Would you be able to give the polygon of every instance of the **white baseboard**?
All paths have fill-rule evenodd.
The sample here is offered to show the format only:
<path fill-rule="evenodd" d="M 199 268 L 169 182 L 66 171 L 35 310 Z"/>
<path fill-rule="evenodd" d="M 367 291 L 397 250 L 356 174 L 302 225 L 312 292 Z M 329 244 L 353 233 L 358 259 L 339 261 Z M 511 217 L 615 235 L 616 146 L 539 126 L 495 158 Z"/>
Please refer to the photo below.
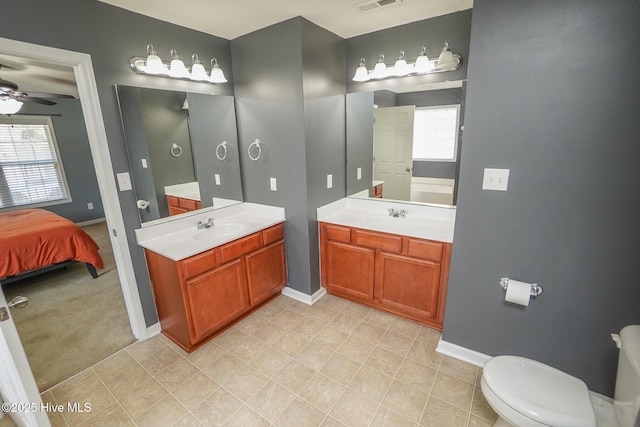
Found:
<path fill-rule="evenodd" d="M 282 289 L 282 294 L 296 300 L 304 303 L 308 305 L 312 305 L 316 302 L 323 296 L 326 294 L 326 288 L 322 287 L 312 295 L 309 295 L 294 289 L 288 286 Z"/>
<path fill-rule="evenodd" d="M 156 323 L 148 327 L 147 328 L 147 338 L 150 338 L 161 333 L 161 326 L 159 322 Z"/>
<path fill-rule="evenodd" d="M 103 217 L 102 218 L 98 218 L 91 220 L 80 222 L 75 225 L 77 225 L 81 227 L 87 226 L 104 222 L 107 220 Z"/>
<path fill-rule="evenodd" d="M 481 367 L 492 357 L 466 348 L 440 339 L 436 348 L 436 351 L 440 353 L 471 364 Z"/>

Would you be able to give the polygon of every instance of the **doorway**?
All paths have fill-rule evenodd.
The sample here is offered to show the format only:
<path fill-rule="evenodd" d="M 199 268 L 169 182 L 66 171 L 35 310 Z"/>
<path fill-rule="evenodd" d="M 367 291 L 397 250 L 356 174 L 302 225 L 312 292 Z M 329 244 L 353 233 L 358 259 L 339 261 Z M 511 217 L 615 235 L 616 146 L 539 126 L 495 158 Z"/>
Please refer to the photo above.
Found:
<path fill-rule="evenodd" d="M 59 66 L 70 67 L 74 73 L 86 127 L 100 194 L 103 203 L 106 225 L 124 301 L 132 332 L 136 339 L 146 339 L 149 335 L 145 322 L 133 272 L 133 267 L 129 250 L 112 166 L 108 146 L 90 55 L 0 38 L 0 53 Z"/>

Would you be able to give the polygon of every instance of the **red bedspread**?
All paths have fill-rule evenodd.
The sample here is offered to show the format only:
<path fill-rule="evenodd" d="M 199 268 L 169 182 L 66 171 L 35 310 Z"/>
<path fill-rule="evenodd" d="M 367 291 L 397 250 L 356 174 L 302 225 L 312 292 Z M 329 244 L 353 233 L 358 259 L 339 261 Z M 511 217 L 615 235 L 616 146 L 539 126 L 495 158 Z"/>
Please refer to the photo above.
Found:
<path fill-rule="evenodd" d="M 44 267 L 53 264 L 70 260 L 75 260 L 91 264 L 98 269 L 103 269 L 103 262 L 98 250 L 98 246 L 88 234 L 78 226 L 72 222 L 51 212 L 41 209 L 28 209 L 0 214 L 0 278 L 16 275 L 20 273 Z"/>

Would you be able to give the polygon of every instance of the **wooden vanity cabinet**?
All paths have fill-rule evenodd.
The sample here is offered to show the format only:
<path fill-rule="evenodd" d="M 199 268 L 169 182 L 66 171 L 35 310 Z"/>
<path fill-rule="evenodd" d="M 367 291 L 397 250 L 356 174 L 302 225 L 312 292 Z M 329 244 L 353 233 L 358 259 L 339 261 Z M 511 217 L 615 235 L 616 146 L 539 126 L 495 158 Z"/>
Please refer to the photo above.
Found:
<path fill-rule="evenodd" d="M 201 202 L 197 200 L 174 196 L 166 195 L 169 213 L 170 217 L 171 216 L 196 210 L 201 209 Z"/>
<path fill-rule="evenodd" d="M 321 258 L 321 282 L 330 294 L 336 295 L 399 315 L 438 329 L 442 328 L 451 249 L 452 244 L 324 223 L 320 223 Z"/>
<path fill-rule="evenodd" d="M 174 261 L 149 250 L 145 251 L 157 309 L 163 333 L 187 352 L 191 352 L 280 292 L 286 284 L 286 268 L 284 246 L 284 224 L 279 224 L 180 261 Z"/>

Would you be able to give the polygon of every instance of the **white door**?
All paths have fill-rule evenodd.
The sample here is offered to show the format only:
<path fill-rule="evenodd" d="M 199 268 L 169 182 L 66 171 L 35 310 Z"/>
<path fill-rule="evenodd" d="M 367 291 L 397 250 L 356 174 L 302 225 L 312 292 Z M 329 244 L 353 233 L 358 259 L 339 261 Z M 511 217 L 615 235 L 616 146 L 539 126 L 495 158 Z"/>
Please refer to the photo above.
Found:
<path fill-rule="evenodd" d="M 381 108 L 374 110 L 374 180 L 384 181 L 383 190 L 383 198 L 387 199 L 404 200 L 410 200 L 413 139 L 414 115 L 415 105 Z"/>
<path fill-rule="evenodd" d="M 3 292 L 0 291 L 0 361 L 0 393 L 3 402 L 2 407 L 3 412 L 9 412 L 4 416 L 10 416 L 19 427 L 46 427 L 50 426 L 46 412 L 42 411 L 42 401 L 20 340 L 9 308 Z"/>

